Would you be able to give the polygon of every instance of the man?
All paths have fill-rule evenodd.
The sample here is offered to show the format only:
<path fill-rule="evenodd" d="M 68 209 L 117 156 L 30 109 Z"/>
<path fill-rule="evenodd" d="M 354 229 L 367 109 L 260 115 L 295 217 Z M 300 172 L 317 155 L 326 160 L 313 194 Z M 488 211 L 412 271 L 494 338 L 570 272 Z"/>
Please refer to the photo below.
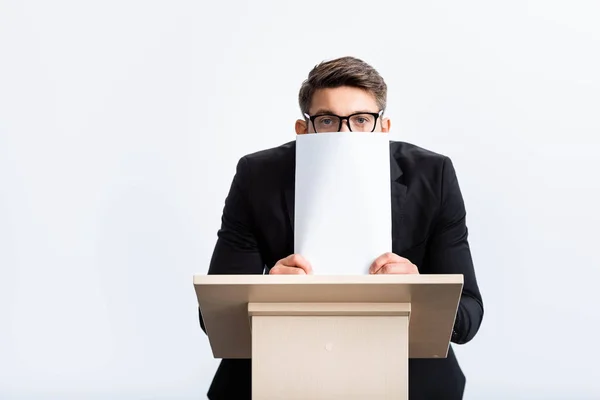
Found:
<path fill-rule="evenodd" d="M 466 212 L 452 162 L 446 157 L 406 143 L 391 142 L 392 227 L 393 251 L 375 258 L 369 272 L 373 274 L 464 274 L 464 286 L 452 337 L 452 343 L 465 344 L 476 335 L 483 317 L 483 305 L 474 270 L 467 237 Z M 295 172 L 295 141 L 281 146 L 245 156 L 240 159 L 223 211 L 221 226 L 209 269 L 208 274 L 309 274 L 313 272 L 310 261 L 293 252 L 293 227 Z M 316 65 L 302 85 L 299 95 L 300 108 L 304 118 L 295 122 L 296 134 L 313 134 L 351 130 L 355 132 L 389 132 L 391 124 L 389 119 L 382 116 L 386 106 L 387 86 L 376 70 L 361 60 L 351 57 L 345 57 Z M 409 359 L 409 399 L 461 399 L 464 391 L 465 379 L 451 346 L 446 359 Z M 249 399 L 251 395 L 251 360 L 225 360 L 221 362 L 208 393 L 209 399 Z M 284 371 L 273 371 L 273 380 Z M 200 313 L 200 326 L 205 329 Z"/>

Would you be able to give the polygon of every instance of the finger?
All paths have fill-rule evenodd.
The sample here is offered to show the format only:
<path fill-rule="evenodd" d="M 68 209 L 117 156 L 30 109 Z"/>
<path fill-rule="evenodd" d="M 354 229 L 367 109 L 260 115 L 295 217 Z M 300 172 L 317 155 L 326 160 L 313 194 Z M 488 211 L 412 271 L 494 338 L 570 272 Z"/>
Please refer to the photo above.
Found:
<path fill-rule="evenodd" d="M 386 264 L 390 262 L 392 262 L 393 253 L 388 252 L 381 255 L 374 260 L 370 267 L 369 272 L 372 274 L 376 273 Z"/>
<path fill-rule="evenodd" d="M 402 262 L 400 263 L 392 263 L 386 264 L 379 269 L 375 274 L 418 274 L 419 272 L 417 266 L 409 262 Z"/>
<path fill-rule="evenodd" d="M 306 273 L 304 269 L 296 267 L 291 267 L 279 264 L 272 268 L 269 272 L 269 274 L 276 275 L 305 275 Z"/>
<path fill-rule="evenodd" d="M 386 264 L 392 263 L 409 262 L 410 261 L 395 254 L 390 252 L 387 252 L 378 257 L 371 265 L 369 271 L 372 274 L 377 273 L 378 270 Z"/>
<path fill-rule="evenodd" d="M 312 274 L 312 267 L 308 261 L 305 258 L 298 254 L 293 254 L 281 260 L 281 264 L 290 267 L 296 267 L 301 269 L 307 274 Z"/>

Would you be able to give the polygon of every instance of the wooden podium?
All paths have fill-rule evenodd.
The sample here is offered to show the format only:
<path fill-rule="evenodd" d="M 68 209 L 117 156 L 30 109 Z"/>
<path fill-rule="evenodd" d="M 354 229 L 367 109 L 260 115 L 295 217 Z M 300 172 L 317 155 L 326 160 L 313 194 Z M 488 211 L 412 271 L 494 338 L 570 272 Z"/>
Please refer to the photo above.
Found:
<path fill-rule="evenodd" d="M 252 398 L 256 400 L 277 399 L 315 400 L 320 399 L 408 399 L 408 358 L 446 358 L 463 283 L 463 275 L 376 275 L 354 276 L 286 275 L 194 275 L 194 286 L 214 358 L 252 358 Z"/>

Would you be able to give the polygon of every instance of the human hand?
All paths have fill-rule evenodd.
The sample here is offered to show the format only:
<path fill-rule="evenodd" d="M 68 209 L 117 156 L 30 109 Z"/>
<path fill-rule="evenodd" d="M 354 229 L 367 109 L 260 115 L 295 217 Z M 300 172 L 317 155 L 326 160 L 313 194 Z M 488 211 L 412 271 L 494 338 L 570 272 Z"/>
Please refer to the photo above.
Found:
<path fill-rule="evenodd" d="M 300 255 L 298 254 L 293 254 L 278 261 L 275 265 L 269 272 L 269 274 L 306 274 L 304 275 L 312 274 L 312 268 L 309 262 Z"/>
<path fill-rule="evenodd" d="M 378 257 L 372 264 L 369 270 L 369 274 L 419 274 L 418 268 L 407 259 L 390 252 L 388 252 Z"/>

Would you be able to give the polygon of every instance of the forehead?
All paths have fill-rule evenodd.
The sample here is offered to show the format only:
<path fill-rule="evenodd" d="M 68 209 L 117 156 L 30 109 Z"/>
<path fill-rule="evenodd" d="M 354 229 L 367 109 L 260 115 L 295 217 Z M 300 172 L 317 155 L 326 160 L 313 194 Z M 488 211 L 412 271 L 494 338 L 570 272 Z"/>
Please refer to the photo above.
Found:
<path fill-rule="evenodd" d="M 312 115 L 325 111 L 332 112 L 339 115 L 348 115 L 357 112 L 365 111 L 372 112 L 378 112 L 379 110 L 375 96 L 367 90 L 354 87 L 342 86 L 344 87 L 320 89 L 316 90 L 312 98 L 309 114 Z"/>

